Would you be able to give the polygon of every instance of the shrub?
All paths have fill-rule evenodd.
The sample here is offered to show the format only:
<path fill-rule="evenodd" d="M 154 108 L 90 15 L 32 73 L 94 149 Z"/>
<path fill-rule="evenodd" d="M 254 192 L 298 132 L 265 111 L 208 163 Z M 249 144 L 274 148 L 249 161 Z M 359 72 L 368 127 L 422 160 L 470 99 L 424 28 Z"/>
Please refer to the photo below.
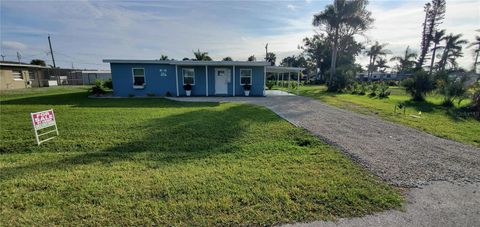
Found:
<path fill-rule="evenodd" d="M 434 83 L 432 78 L 425 71 L 421 70 L 415 73 L 413 77 L 403 80 L 401 84 L 406 88 L 406 90 L 411 96 L 414 101 L 424 101 L 425 99 L 426 94 L 434 89 Z"/>
<path fill-rule="evenodd" d="M 166 97 L 171 97 L 172 96 L 170 92 L 168 90 L 166 93 Z"/>
<path fill-rule="evenodd" d="M 390 91 L 388 91 L 388 86 L 383 83 L 382 83 L 379 88 L 379 92 L 378 97 L 381 98 L 388 98 L 390 94 Z"/>
<path fill-rule="evenodd" d="M 152 97 L 156 96 L 156 94 L 152 92 L 150 92 L 146 94 L 148 95 L 146 96 Z"/>
<path fill-rule="evenodd" d="M 113 83 L 111 78 L 108 78 L 110 79 L 104 81 L 103 85 L 104 87 L 109 89 L 113 89 Z"/>
<path fill-rule="evenodd" d="M 135 95 L 131 93 L 130 94 L 129 92 L 128 97 L 134 97 Z"/>
<path fill-rule="evenodd" d="M 270 90 L 273 88 L 273 87 L 275 83 L 274 81 L 270 80 L 269 79 L 266 83 L 266 85 L 269 91 Z"/>
<path fill-rule="evenodd" d="M 331 92 L 343 92 L 349 84 L 353 83 L 353 77 L 352 71 L 340 69 L 341 70 L 337 70 L 337 72 L 335 76 L 334 76 L 331 84 L 328 84 L 328 91 Z"/>
<path fill-rule="evenodd" d="M 96 79 L 94 82 L 94 86 L 101 87 L 103 87 L 103 81 L 99 79 Z"/>
<path fill-rule="evenodd" d="M 378 89 L 378 84 L 376 83 L 372 83 L 369 87 L 371 91 L 372 92 L 368 95 L 371 97 L 374 97 L 378 94 L 376 93 Z"/>
<path fill-rule="evenodd" d="M 92 87 L 89 91 L 90 93 L 96 95 L 94 96 L 99 96 L 105 94 L 106 92 L 103 88 L 102 86 L 96 85 Z"/>
<path fill-rule="evenodd" d="M 454 106 L 454 102 L 456 99 L 459 105 L 463 99 L 467 98 L 467 87 L 464 83 L 468 80 L 466 76 L 460 76 L 462 77 L 452 78 L 447 77 L 442 80 L 439 80 L 437 85 L 439 93 L 443 95 L 444 97 L 444 101 L 443 99 L 442 105 L 448 107 Z"/>
<path fill-rule="evenodd" d="M 361 82 L 363 83 L 360 83 L 359 90 L 358 94 L 361 95 L 365 95 L 367 90 L 367 84 L 365 82 Z"/>

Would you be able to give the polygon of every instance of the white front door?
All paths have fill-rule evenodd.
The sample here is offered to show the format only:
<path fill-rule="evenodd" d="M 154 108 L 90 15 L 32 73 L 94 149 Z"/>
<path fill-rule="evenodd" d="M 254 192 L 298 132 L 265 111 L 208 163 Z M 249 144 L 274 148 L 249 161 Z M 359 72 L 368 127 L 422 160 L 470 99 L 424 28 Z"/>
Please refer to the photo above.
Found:
<path fill-rule="evenodd" d="M 230 70 L 228 69 L 220 68 L 216 68 L 215 71 L 215 94 L 221 94 L 226 95 L 228 92 L 228 83 L 230 80 Z"/>

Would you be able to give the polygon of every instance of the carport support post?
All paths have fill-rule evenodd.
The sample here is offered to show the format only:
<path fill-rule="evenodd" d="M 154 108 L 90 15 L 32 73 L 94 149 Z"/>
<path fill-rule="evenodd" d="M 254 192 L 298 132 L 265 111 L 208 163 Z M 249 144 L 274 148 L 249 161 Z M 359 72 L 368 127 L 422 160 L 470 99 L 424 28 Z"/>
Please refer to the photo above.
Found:
<path fill-rule="evenodd" d="M 288 72 L 288 93 L 290 93 L 290 86 L 291 88 L 290 82 L 291 78 L 291 74 L 292 73 Z"/>
<path fill-rule="evenodd" d="M 298 72 L 297 75 L 297 95 L 299 95 L 300 91 L 299 92 L 300 82 L 300 72 Z"/>

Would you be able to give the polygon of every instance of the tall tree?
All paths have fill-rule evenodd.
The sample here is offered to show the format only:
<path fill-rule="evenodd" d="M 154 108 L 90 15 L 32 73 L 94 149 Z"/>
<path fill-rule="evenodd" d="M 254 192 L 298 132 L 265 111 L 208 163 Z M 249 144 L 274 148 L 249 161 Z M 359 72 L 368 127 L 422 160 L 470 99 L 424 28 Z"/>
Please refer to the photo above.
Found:
<path fill-rule="evenodd" d="M 412 71 L 414 66 L 415 66 L 415 59 L 417 56 L 418 55 L 414 52 L 410 50 L 409 46 L 407 46 L 403 56 L 396 56 L 392 58 L 391 57 L 391 61 L 398 61 L 398 65 L 397 67 L 399 72 L 402 73 L 407 73 Z"/>
<path fill-rule="evenodd" d="M 473 67 L 473 71 L 476 72 L 477 66 L 479 64 L 478 60 L 480 52 L 480 36 L 477 35 L 474 42 L 470 43 L 468 47 L 470 48 L 472 47 L 476 48 L 474 50 L 475 55 Z"/>
<path fill-rule="evenodd" d="M 376 60 L 376 66 L 381 72 L 385 72 L 387 68 L 391 68 L 387 65 L 387 60 L 384 58 L 378 58 L 380 59 Z"/>
<path fill-rule="evenodd" d="M 326 6 L 325 10 L 319 13 L 314 15 L 313 21 L 313 25 L 318 27 L 327 33 L 332 47 L 330 74 L 329 81 L 329 88 L 334 88 L 333 83 L 333 77 L 336 72 L 337 56 L 339 48 L 340 42 L 343 38 L 350 36 L 351 37 L 356 34 L 361 34 L 368 29 L 372 22 L 371 13 L 365 8 L 368 4 L 368 0 L 334 0 L 334 3 Z"/>
<path fill-rule="evenodd" d="M 445 30 L 441 30 L 439 31 L 435 31 L 435 33 L 433 37 L 432 41 L 434 45 L 434 46 L 432 49 L 432 53 L 431 62 L 429 70 L 429 74 L 431 75 L 434 67 L 435 58 L 437 49 L 438 49 L 438 46 L 443 39 L 444 41 L 445 35 Z"/>
<path fill-rule="evenodd" d="M 252 55 L 248 57 L 247 61 L 253 62 L 256 61 L 256 57 L 253 55 Z"/>
<path fill-rule="evenodd" d="M 424 9 L 425 13 L 425 19 L 423 25 L 422 38 L 421 45 L 421 49 L 416 66 L 417 69 L 419 69 L 423 66 L 426 56 L 430 49 L 430 47 L 434 34 L 437 29 L 438 25 L 441 24 L 444 18 L 446 10 L 446 0 L 432 0 L 432 2 L 426 4 Z"/>
<path fill-rule="evenodd" d="M 193 52 L 196 59 L 196 60 L 201 61 L 212 61 L 212 59 L 209 55 L 208 57 L 208 52 L 203 52 L 198 49 L 196 49 L 198 50 Z"/>
<path fill-rule="evenodd" d="M 275 65 L 276 59 L 276 55 L 274 53 L 270 52 L 268 52 L 265 59 L 266 59 L 266 61 L 270 63 L 272 66 Z"/>
<path fill-rule="evenodd" d="M 456 34 L 458 35 L 451 34 L 445 37 L 445 46 L 441 46 L 440 48 L 443 49 L 443 53 L 442 53 L 440 62 L 439 63 L 439 70 L 444 71 L 448 62 L 449 63 L 451 64 L 453 68 L 457 67 L 456 59 L 463 56 L 463 51 L 462 53 L 463 45 L 469 43 L 464 39 L 460 39 L 462 38 L 462 34 Z"/>
<path fill-rule="evenodd" d="M 291 55 L 293 56 L 288 56 L 283 59 L 282 60 L 280 63 L 281 66 L 294 67 L 299 67 L 306 68 L 308 63 L 307 64 L 307 59 L 303 56 L 299 56 Z"/>
<path fill-rule="evenodd" d="M 369 56 L 368 75 L 369 79 L 369 81 L 372 74 L 375 69 L 376 58 L 380 56 L 385 56 L 390 53 L 390 51 L 384 48 L 388 45 L 386 44 L 381 44 L 377 41 L 376 40 L 375 44 L 370 47 L 371 48 L 366 51 L 367 56 Z"/>
<path fill-rule="evenodd" d="M 46 66 L 46 64 L 44 60 L 38 59 L 35 59 L 31 60 L 30 64 L 35 65 Z"/>
<path fill-rule="evenodd" d="M 322 80 L 325 81 L 325 78 L 330 68 L 331 64 L 332 44 L 324 34 L 316 34 L 310 38 L 307 37 L 303 39 L 303 45 L 299 47 L 303 52 L 303 54 L 307 57 L 307 61 L 313 62 L 316 66 L 309 72 L 314 72 L 320 74 Z M 355 64 L 355 57 L 359 55 L 364 47 L 360 43 L 356 42 L 352 36 L 346 36 L 338 43 L 340 43 L 337 56 L 337 68 L 346 65 L 351 65 Z"/>
<path fill-rule="evenodd" d="M 222 61 L 232 61 L 234 60 L 230 57 L 228 56 L 224 58 L 223 57 Z"/>

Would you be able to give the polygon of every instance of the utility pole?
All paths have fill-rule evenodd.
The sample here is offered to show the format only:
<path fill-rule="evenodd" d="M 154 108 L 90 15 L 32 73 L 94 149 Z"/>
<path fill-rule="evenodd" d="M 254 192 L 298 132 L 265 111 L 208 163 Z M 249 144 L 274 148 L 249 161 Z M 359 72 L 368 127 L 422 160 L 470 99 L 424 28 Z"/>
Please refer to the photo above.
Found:
<path fill-rule="evenodd" d="M 268 61 L 267 56 L 268 58 L 268 42 L 265 47 L 266 53 L 265 60 Z"/>
<path fill-rule="evenodd" d="M 22 55 L 21 57 L 21 55 L 17 50 L 17 57 L 19 64 L 21 60 Z"/>
<path fill-rule="evenodd" d="M 4 61 L 5 57 L 7 56 L 2 54 L 1 53 L 2 61 Z"/>
<path fill-rule="evenodd" d="M 50 53 L 52 58 L 54 68 L 56 68 L 56 66 L 53 52 L 51 43 L 50 39 L 50 35 L 48 35 L 48 40 L 50 49 Z"/>

